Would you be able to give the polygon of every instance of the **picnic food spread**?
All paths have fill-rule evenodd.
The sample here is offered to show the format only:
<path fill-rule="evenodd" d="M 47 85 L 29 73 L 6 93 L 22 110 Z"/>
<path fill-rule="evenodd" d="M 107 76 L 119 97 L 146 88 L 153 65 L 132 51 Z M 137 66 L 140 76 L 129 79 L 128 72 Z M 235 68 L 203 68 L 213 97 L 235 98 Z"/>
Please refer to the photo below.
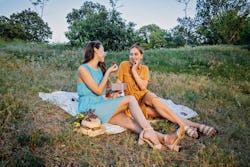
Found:
<path fill-rule="evenodd" d="M 95 115 L 93 111 L 88 111 L 86 112 L 77 116 L 78 120 L 76 124 L 79 126 L 77 127 L 76 128 L 77 133 L 78 132 L 89 136 L 92 137 L 105 133 L 105 128 L 106 127 L 102 126 L 100 119 Z M 78 123 L 80 124 L 77 124 Z"/>

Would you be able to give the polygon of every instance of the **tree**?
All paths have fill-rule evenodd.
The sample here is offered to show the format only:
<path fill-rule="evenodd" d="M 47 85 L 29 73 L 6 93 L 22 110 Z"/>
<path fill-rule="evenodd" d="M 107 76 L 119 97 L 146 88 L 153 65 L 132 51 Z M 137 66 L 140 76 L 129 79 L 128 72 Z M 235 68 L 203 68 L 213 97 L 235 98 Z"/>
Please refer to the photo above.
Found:
<path fill-rule="evenodd" d="M 197 25 L 196 24 L 195 20 L 189 17 L 185 17 L 183 18 L 179 18 L 176 20 L 180 23 L 175 28 L 174 38 L 178 39 L 178 46 L 182 45 L 180 41 L 181 38 L 186 42 L 183 44 L 188 45 L 197 45 L 199 43 L 198 40 L 199 38 L 197 33 L 196 32 Z"/>
<path fill-rule="evenodd" d="M 44 8 L 46 4 L 46 2 L 50 1 L 48 0 L 29 0 L 35 8 L 36 11 L 38 11 L 36 7 L 36 6 L 40 5 L 41 12 L 40 15 L 41 19 L 43 16 Z"/>
<path fill-rule="evenodd" d="M 141 45 L 146 49 L 157 48 L 166 47 L 168 46 L 167 43 L 168 36 L 167 31 L 162 29 L 158 26 L 154 24 L 150 24 L 142 27 L 138 30 L 138 37 L 139 35 Z"/>
<path fill-rule="evenodd" d="M 178 18 L 177 20 L 180 24 L 179 29 L 178 27 L 179 31 L 184 38 L 185 40 L 185 45 L 189 44 L 188 43 L 188 41 L 191 31 L 190 33 L 190 29 L 193 27 L 190 27 L 192 22 L 191 18 L 187 16 L 187 13 L 188 5 L 190 1 L 191 0 L 176 0 L 180 3 L 184 3 L 185 7 L 184 9 L 185 15 L 185 17 L 183 18 Z"/>
<path fill-rule="evenodd" d="M 12 20 L 4 16 L 1 16 L 0 19 L 0 38 L 4 40 L 21 39 L 27 38 L 26 37 L 25 31 L 24 28 L 20 25 L 22 24 L 14 24 Z"/>
<path fill-rule="evenodd" d="M 0 16 L 0 37 L 4 40 L 8 40 L 10 38 L 11 34 L 10 31 L 11 33 L 11 28 L 9 24 L 10 21 L 9 18 L 8 18 L 4 16 Z"/>
<path fill-rule="evenodd" d="M 240 16 L 236 14 L 239 13 L 235 10 L 230 10 L 223 13 L 219 16 L 213 19 L 213 21 L 210 27 L 210 28 L 214 33 L 214 43 L 221 44 L 233 44 L 240 40 L 240 35 L 243 30 L 243 29 L 246 24 L 244 16 Z"/>
<path fill-rule="evenodd" d="M 19 13 L 15 13 L 11 15 L 9 19 L 7 17 L 1 16 L 0 22 L 0 26 L 1 30 L 0 33 L 0 37 L 6 40 L 20 39 L 26 41 L 42 42 L 47 40 L 47 39 L 51 38 L 52 33 L 47 23 L 43 23 L 45 22 L 39 17 L 37 13 L 32 11 L 29 9 L 30 10 L 25 10 Z"/>
<path fill-rule="evenodd" d="M 248 16 L 247 20 L 248 19 L 247 23 L 243 26 L 243 29 L 240 34 L 240 40 L 237 42 L 240 44 L 245 44 L 250 45 L 250 19 Z"/>
<path fill-rule="evenodd" d="M 180 30 L 179 26 L 174 27 L 173 30 L 172 28 L 170 32 L 171 32 L 172 41 L 173 45 L 172 43 L 173 47 L 175 47 L 184 46 L 185 44 L 185 39 L 183 35 L 183 34 L 180 33 Z"/>
<path fill-rule="evenodd" d="M 191 0 L 176 0 L 180 3 L 184 3 L 185 7 L 184 10 L 185 14 L 185 18 L 189 17 L 187 15 L 187 13 L 188 5 L 190 1 Z"/>
<path fill-rule="evenodd" d="M 95 40 L 97 39 L 102 40 L 104 36 L 107 36 L 106 31 L 102 33 L 104 26 L 108 20 L 108 12 L 104 6 L 102 5 L 86 1 L 83 5 L 79 10 L 75 9 L 73 9 L 73 11 L 67 15 L 67 21 L 69 25 L 68 29 L 70 31 L 66 32 L 66 36 L 70 41 L 70 43 L 74 46 L 79 46 L 84 45 L 90 40 Z"/>
<path fill-rule="evenodd" d="M 127 26 L 125 22 L 121 17 L 121 14 L 115 9 L 116 5 L 112 4 L 112 9 L 109 11 L 102 5 L 98 3 L 94 3 L 90 1 L 86 1 L 79 10 L 75 9 L 67 15 L 67 21 L 69 25 L 68 29 L 70 30 L 66 32 L 66 36 L 70 41 L 73 46 L 81 46 L 85 45 L 88 41 L 93 40 L 100 40 L 108 50 L 122 50 L 128 47 L 132 44 L 134 37 L 135 32 L 133 30 L 134 24 L 130 22 Z M 114 3 L 114 1 L 111 2 Z"/>
<path fill-rule="evenodd" d="M 239 27 L 244 27 L 245 24 L 247 24 L 247 19 L 249 16 L 249 4 L 248 0 L 215 0 L 217 1 L 211 0 L 197 0 L 197 4 L 196 9 L 197 11 L 196 15 L 196 19 L 199 25 L 197 31 L 200 35 L 204 37 L 204 43 L 208 44 L 227 43 L 233 43 L 238 40 L 239 35 L 242 28 L 234 28 L 238 24 Z M 232 37 L 227 37 L 223 39 L 225 34 L 230 33 Z M 238 31 L 234 33 L 232 31 Z M 233 19 L 230 18 L 233 17 Z"/>

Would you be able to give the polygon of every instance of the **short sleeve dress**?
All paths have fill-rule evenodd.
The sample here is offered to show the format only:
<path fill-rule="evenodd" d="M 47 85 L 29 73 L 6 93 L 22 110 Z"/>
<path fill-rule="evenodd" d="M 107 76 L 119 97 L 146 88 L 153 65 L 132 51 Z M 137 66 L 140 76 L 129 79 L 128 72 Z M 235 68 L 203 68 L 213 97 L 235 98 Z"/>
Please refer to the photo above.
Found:
<path fill-rule="evenodd" d="M 135 97 L 139 104 L 145 117 L 148 119 L 149 117 L 147 113 L 147 109 L 145 104 L 142 102 L 143 98 L 149 91 L 150 90 L 144 89 L 146 90 L 141 90 L 134 79 L 131 71 L 132 65 L 129 61 L 122 61 L 120 65 L 116 76 L 121 82 L 126 83 L 127 83 L 127 88 L 125 91 L 125 95 L 132 95 Z M 136 70 L 141 79 L 149 81 L 149 68 L 145 65 L 140 64 L 138 68 Z M 129 116 L 131 116 L 132 115 L 128 111 L 124 112 Z"/>
<path fill-rule="evenodd" d="M 78 100 L 78 113 L 82 113 L 87 111 L 90 109 L 95 110 L 95 113 L 102 122 L 103 123 L 107 123 L 114 114 L 116 111 L 121 101 L 124 97 L 121 97 L 113 99 L 105 99 L 105 89 L 102 94 L 103 95 L 98 95 L 96 94 L 92 91 L 88 87 L 84 82 L 78 82 L 77 80 L 77 92 L 79 97 Z M 99 85 L 101 82 L 103 78 L 103 74 L 100 68 L 98 68 L 98 70 L 93 69 L 89 66 L 87 64 L 83 64 L 80 66 L 84 66 L 90 73 L 95 82 Z"/>
<path fill-rule="evenodd" d="M 140 102 L 146 93 L 149 92 L 147 89 L 143 90 L 141 90 L 139 86 L 136 83 L 135 79 L 134 79 L 131 71 L 132 65 L 129 61 L 124 61 L 120 63 L 119 69 L 116 75 L 117 79 L 124 83 L 127 83 L 127 89 L 125 90 L 125 94 L 128 95 L 132 95 L 136 98 L 138 102 Z M 138 68 L 136 70 L 141 79 L 149 81 L 149 70 L 147 66 L 140 64 Z"/>

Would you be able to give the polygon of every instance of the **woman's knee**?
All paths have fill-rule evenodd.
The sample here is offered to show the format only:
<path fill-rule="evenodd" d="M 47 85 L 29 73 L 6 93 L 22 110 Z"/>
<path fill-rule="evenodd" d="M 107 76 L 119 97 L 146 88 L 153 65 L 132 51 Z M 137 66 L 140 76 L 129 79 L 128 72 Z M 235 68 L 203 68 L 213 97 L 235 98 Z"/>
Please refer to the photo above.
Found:
<path fill-rule="evenodd" d="M 120 104 L 120 108 L 123 109 L 123 110 L 128 108 L 129 104 L 134 103 L 136 103 L 137 102 L 134 96 L 130 95 L 126 96 L 125 96 L 121 102 Z"/>
<path fill-rule="evenodd" d="M 158 96 L 155 94 L 151 92 L 148 92 L 144 97 L 142 102 L 147 105 L 152 106 L 153 106 L 153 104 L 158 102 L 160 100 Z"/>
<path fill-rule="evenodd" d="M 137 102 L 135 97 L 131 95 L 127 95 L 129 96 L 126 96 L 129 103 L 133 103 Z"/>

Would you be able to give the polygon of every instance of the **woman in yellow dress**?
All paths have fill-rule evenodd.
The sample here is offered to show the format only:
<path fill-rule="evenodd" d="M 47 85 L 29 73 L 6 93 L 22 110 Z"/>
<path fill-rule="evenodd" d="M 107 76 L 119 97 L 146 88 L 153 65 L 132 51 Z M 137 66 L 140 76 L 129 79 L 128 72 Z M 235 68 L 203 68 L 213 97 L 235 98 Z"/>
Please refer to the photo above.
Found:
<path fill-rule="evenodd" d="M 125 91 L 125 95 L 133 95 L 138 102 L 146 118 L 153 118 L 158 117 L 165 118 L 178 125 L 184 127 L 185 131 L 189 136 L 194 138 L 198 138 L 198 134 L 197 130 L 204 133 L 208 135 L 215 135 L 218 131 L 213 127 L 191 121 L 184 118 L 178 116 L 156 95 L 148 90 L 147 88 L 149 80 L 149 70 L 148 66 L 140 64 L 143 57 L 143 51 L 139 44 L 135 44 L 130 48 L 129 61 L 125 61 L 121 62 L 117 75 L 116 75 L 118 83 L 127 83 L 127 88 Z"/>

